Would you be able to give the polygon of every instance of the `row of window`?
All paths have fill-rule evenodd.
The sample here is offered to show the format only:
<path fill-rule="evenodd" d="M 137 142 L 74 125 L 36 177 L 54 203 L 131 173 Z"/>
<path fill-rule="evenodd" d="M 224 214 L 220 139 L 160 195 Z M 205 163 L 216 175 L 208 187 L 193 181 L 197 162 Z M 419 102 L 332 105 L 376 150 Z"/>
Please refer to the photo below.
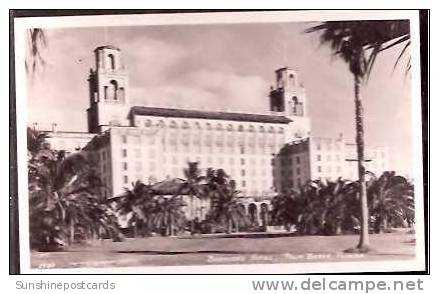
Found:
<path fill-rule="evenodd" d="M 332 168 L 331 166 L 327 166 L 326 168 L 326 172 L 330 172 L 328 173 L 332 172 Z M 317 166 L 317 172 L 323 172 L 322 166 Z M 341 168 L 340 166 L 336 166 L 336 172 L 341 172 Z"/>
<path fill-rule="evenodd" d="M 243 131 L 253 132 L 284 133 L 284 128 L 280 127 L 276 128 L 272 126 L 266 127 L 268 126 L 260 126 L 258 127 L 253 125 L 247 126 L 242 125 L 236 126 L 229 124 L 225 125 L 220 123 L 214 124 L 208 122 L 204 123 L 196 122 L 190 125 L 189 122 L 185 121 L 180 124 L 173 120 L 166 125 L 164 120 L 159 120 L 155 125 L 152 120 L 148 119 L 144 121 L 143 127 L 151 127 L 156 126 L 163 127 L 168 126 L 170 128 L 192 129 L 200 130 L 204 129 L 207 130 L 228 131 L 232 131 L 236 130 L 239 132 L 245 132 Z"/>
<path fill-rule="evenodd" d="M 317 161 L 322 161 L 322 155 L 319 154 L 317 155 L 316 156 Z M 330 161 L 332 160 L 332 156 L 329 154 L 327 155 L 326 156 L 326 161 Z M 335 160 L 338 161 L 340 161 L 340 155 L 338 154 L 335 155 Z"/>

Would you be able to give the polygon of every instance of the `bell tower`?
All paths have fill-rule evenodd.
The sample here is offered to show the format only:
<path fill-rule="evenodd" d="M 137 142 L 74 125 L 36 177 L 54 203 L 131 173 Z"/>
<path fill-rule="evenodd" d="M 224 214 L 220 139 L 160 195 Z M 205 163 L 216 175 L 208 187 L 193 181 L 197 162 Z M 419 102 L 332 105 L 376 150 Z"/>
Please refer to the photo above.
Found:
<path fill-rule="evenodd" d="M 128 125 L 127 117 L 129 109 L 128 80 L 128 76 L 121 58 L 121 52 L 119 48 L 109 45 L 97 47 L 94 51 L 95 57 L 95 69 L 90 69 L 89 79 L 88 77 L 89 89 L 90 106 L 87 110 L 88 116 L 88 128 L 90 133 L 97 133 L 112 125 Z"/>
<path fill-rule="evenodd" d="M 306 106 L 306 97 L 305 90 L 298 77 L 298 73 L 293 69 L 288 67 L 284 67 L 275 71 L 275 87 L 272 87 L 270 93 L 270 110 L 273 115 L 279 115 L 289 117 L 292 121 L 289 127 L 289 136 L 288 140 L 293 140 L 306 138 L 310 135 L 311 127 L 310 120 L 307 113 Z"/>
<path fill-rule="evenodd" d="M 275 88 L 272 88 L 270 95 L 270 110 L 275 114 L 279 114 L 287 116 L 306 116 L 305 93 L 303 86 L 299 83 L 298 75 L 296 71 L 288 67 L 284 67 L 275 71 L 276 81 Z"/>

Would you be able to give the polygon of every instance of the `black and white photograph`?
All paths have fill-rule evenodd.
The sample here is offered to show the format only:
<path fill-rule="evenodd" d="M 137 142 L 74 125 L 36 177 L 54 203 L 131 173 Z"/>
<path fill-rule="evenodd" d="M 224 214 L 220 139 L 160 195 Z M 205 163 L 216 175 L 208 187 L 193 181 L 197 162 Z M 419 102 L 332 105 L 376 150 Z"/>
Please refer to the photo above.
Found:
<path fill-rule="evenodd" d="M 348 11 L 247 11 L 148 13 L 30 17 L 14 18 L 18 206 L 20 271 L 28 273 L 340 273 L 425 271 L 425 244 L 421 98 L 419 16 L 417 11 Z"/>

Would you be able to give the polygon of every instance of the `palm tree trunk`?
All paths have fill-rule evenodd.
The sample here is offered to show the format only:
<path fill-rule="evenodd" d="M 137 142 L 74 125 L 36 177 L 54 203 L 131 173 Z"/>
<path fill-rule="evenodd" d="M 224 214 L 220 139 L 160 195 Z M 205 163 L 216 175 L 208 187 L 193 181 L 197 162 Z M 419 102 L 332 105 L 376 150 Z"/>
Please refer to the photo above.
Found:
<path fill-rule="evenodd" d="M 70 234 L 69 239 L 69 243 L 72 244 L 73 244 L 74 240 L 74 233 L 75 235 L 74 226 L 74 221 L 75 220 L 71 219 L 70 220 L 69 227 L 70 225 L 69 232 Z"/>
<path fill-rule="evenodd" d="M 229 219 L 228 217 L 227 224 L 227 234 L 231 234 L 232 232 L 232 221 L 231 216 Z"/>
<path fill-rule="evenodd" d="M 174 219 L 172 214 L 170 214 L 169 217 L 169 236 L 173 236 L 174 232 Z"/>
<path fill-rule="evenodd" d="M 361 210 L 361 230 L 359 243 L 357 247 L 361 250 L 368 250 L 369 246 L 368 221 L 369 217 L 367 199 L 367 195 L 365 177 L 365 165 L 364 150 L 365 146 L 364 141 L 363 111 L 362 100 L 360 90 L 361 84 L 360 75 L 354 75 L 355 107 L 356 129 L 356 140 L 358 161 L 359 187 Z"/>

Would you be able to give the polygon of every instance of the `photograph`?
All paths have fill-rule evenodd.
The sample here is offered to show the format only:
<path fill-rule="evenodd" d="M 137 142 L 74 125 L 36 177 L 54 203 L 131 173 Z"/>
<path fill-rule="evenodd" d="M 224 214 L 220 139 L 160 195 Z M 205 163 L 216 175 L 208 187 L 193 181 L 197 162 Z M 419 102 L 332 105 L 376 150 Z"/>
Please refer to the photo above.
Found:
<path fill-rule="evenodd" d="M 237 273 L 347 273 L 425 271 L 426 237 L 424 218 L 425 202 L 423 173 L 419 11 L 270 11 L 154 12 L 86 15 L 79 10 L 76 15 L 52 15 L 14 18 L 15 103 L 18 204 L 17 210 L 19 242 L 16 252 L 22 273 Z"/>

